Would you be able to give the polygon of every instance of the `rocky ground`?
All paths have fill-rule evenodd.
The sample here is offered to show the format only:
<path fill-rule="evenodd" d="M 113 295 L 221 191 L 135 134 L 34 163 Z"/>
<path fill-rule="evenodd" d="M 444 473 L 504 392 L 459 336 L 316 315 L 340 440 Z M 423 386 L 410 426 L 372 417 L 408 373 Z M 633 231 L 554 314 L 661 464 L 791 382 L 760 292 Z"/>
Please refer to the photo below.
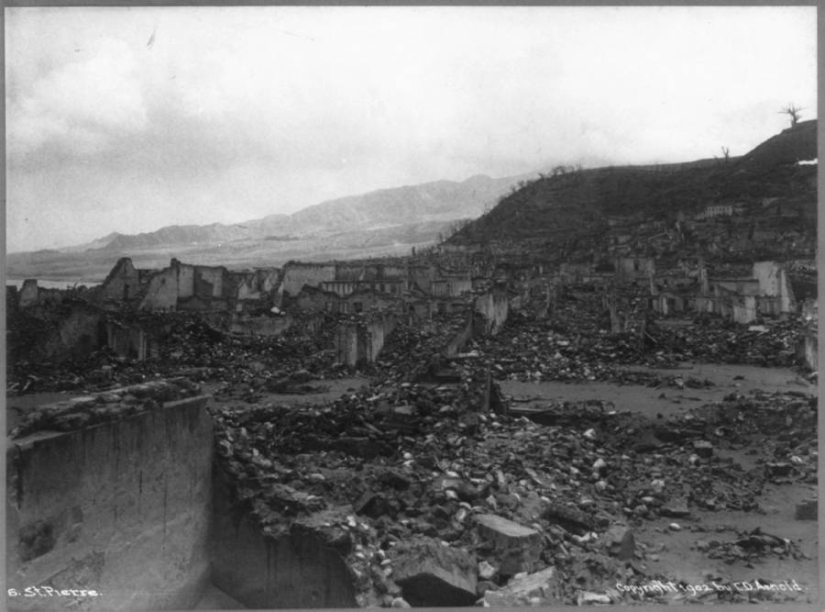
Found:
<path fill-rule="evenodd" d="M 173 324 L 169 347 L 158 360 L 137 364 L 110 359 L 71 371 L 47 370 L 13 380 L 9 426 L 15 435 L 45 427 L 76 427 L 77 405 L 60 414 L 33 410 L 41 400 L 58 398 L 61 384 L 86 392 L 120 384 L 175 377 L 211 393 L 219 467 L 233 476 L 237 510 L 255 518 L 263 535 L 274 538 L 296 530 L 322 538 L 348 561 L 361 605 L 395 606 L 694 603 L 817 601 L 817 408 L 815 376 L 795 365 L 792 348 L 798 321 L 766 322 L 760 326 L 735 326 L 714 319 L 676 329 L 649 327 L 649 337 L 606 333 L 599 309 L 571 299 L 544 321 L 515 314 L 497 337 L 476 339 L 450 360 L 437 355 L 455 320 L 421 329 L 399 326 L 377 364 L 357 371 L 333 367 L 322 336 L 264 341 L 233 337 L 184 319 Z M 102 407 L 93 418 L 108 418 Z"/>
<path fill-rule="evenodd" d="M 484 599 L 491 605 L 593 602 L 637 603 L 671 600 L 725 601 L 817 600 L 815 499 L 817 451 L 815 399 L 805 391 L 731 393 L 720 401 L 691 406 L 678 415 L 659 418 L 632 411 L 610 411 L 595 402 L 561 405 L 552 402 L 534 414 L 482 414 L 456 407 L 457 389 L 449 386 L 410 385 L 394 391 L 365 388 L 323 408 L 287 409 L 272 406 L 243 407 L 217 403 L 214 411 L 220 426 L 219 453 L 239 484 L 238 495 L 259 518 L 263 531 L 276 535 L 302 516 L 321 516 L 319 530 L 346 555 L 361 578 L 362 603 L 391 605 L 399 596 L 413 605 L 468 605 Z M 539 587 L 506 589 L 522 574 L 546 576 Z M 676 585 L 674 590 L 643 590 L 654 584 Z M 753 586 L 758 579 L 776 586 L 769 590 Z M 617 401 L 634 387 L 616 388 Z M 690 591 L 708 585 L 713 592 Z"/>

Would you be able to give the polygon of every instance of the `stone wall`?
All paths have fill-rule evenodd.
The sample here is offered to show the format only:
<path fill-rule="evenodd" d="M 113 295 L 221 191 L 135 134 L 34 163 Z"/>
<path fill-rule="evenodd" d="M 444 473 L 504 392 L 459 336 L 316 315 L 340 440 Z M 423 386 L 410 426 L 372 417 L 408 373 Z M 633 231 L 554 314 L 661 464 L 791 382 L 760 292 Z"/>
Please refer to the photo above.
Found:
<path fill-rule="evenodd" d="M 252 335 L 265 336 L 279 336 L 291 327 L 294 321 L 293 317 L 288 315 L 276 317 L 263 316 L 237 315 L 232 318 L 230 325 L 230 332 Z"/>
<path fill-rule="evenodd" d="M 129 258 L 120 258 L 112 270 L 101 286 L 99 297 L 100 301 L 112 301 L 119 302 L 128 300 L 136 294 L 140 288 L 140 275 Z"/>
<path fill-rule="evenodd" d="M 339 554 L 310 533 L 298 533 L 294 530 L 279 537 L 266 536 L 258 525 L 234 502 L 229 478 L 216 465 L 214 491 L 214 526 L 211 544 L 213 564 L 212 583 L 238 601 L 253 609 L 304 608 L 357 608 L 353 578 L 345 562 Z"/>
<path fill-rule="evenodd" d="M 459 353 L 467 343 L 473 336 L 474 332 L 474 317 L 469 315 L 459 331 L 450 339 L 445 348 L 443 354 L 447 357 L 452 357 Z"/>
<path fill-rule="evenodd" d="M 139 326 L 123 324 L 109 319 L 105 324 L 106 345 L 120 356 L 141 361 L 157 355 L 158 349 L 157 343 L 152 336 Z"/>
<path fill-rule="evenodd" d="M 816 331 L 810 330 L 806 330 L 797 343 L 797 356 L 812 372 L 818 372 L 818 336 Z"/>
<path fill-rule="evenodd" d="M 753 275 L 758 281 L 760 294 L 778 298 L 778 312 L 788 312 L 792 311 L 793 296 L 789 281 L 786 273 L 782 266 L 775 262 L 769 261 L 757 262 L 753 264 Z"/>
<path fill-rule="evenodd" d="M 334 264 L 309 264 L 291 263 L 284 266 L 283 279 L 279 291 L 280 294 L 288 293 L 289 295 L 294 296 L 298 294 L 304 285 L 309 285 L 317 288 L 322 282 L 335 280 L 336 268 Z"/>
<path fill-rule="evenodd" d="M 398 322 L 394 316 L 385 316 L 380 318 L 365 322 L 344 322 L 339 325 L 336 334 L 336 362 L 346 365 L 354 366 L 360 363 L 373 363 L 378 357 L 384 345 L 385 341 Z"/>
<path fill-rule="evenodd" d="M 212 267 L 198 266 L 196 269 L 196 274 L 202 282 L 208 283 L 210 291 L 204 294 L 198 293 L 198 295 L 203 295 L 216 298 L 224 297 L 224 278 L 227 273 L 226 269 L 221 267 Z"/>
<path fill-rule="evenodd" d="M 98 349 L 100 345 L 100 326 L 103 314 L 95 308 L 80 302 L 72 305 L 71 311 L 57 322 L 54 331 L 48 334 L 37 352 L 42 357 L 60 362 L 70 359 L 82 358 Z"/>
<path fill-rule="evenodd" d="M 171 269 L 176 272 L 177 284 L 177 298 L 187 298 L 196 295 L 195 278 L 195 266 L 190 264 L 183 264 L 173 259 Z"/>
<path fill-rule="evenodd" d="M 179 295 L 179 284 L 178 271 L 176 267 L 172 267 L 163 270 L 157 273 L 151 278 L 146 294 L 141 303 L 140 310 L 172 310 L 176 309 Z"/>
<path fill-rule="evenodd" d="M 490 292 L 476 298 L 475 303 L 475 310 L 484 316 L 485 322 L 485 328 L 484 333 L 492 335 L 497 334 L 506 322 L 509 312 L 509 302 L 508 295 L 504 292 Z"/>
<path fill-rule="evenodd" d="M 155 410 L 65 433 L 40 432 L 9 443 L 7 453 L 7 488 L 6 589 L 16 589 L 21 596 L 6 600 L 9 610 L 91 610 L 178 609 L 192 607 L 198 601 L 209 578 L 208 539 L 211 510 L 212 421 L 205 410 L 206 397 L 201 396 L 170 403 Z M 41 592 L 84 589 L 98 594 L 24 597 L 36 586 Z"/>

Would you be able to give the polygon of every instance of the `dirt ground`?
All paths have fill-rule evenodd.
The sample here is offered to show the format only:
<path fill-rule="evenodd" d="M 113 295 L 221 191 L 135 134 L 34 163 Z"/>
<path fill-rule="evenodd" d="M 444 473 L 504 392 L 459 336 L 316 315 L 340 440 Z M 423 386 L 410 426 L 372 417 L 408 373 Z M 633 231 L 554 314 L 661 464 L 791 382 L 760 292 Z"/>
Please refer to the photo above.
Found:
<path fill-rule="evenodd" d="M 692 407 L 720 400 L 725 396 L 736 391 L 744 393 L 757 389 L 768 392 L 793 390 L 815 395 L 818 388 L 792 370 L 783 368 L 765 368 L 741 365 L 707 364 L 686 363 L 675 369 L 658 369 L 637 367 L 627 368 L 628 372 L 650 372 L 664 376 L 680 376 L 686 379 L 690 377 L 702 380 L 709 379 L 714 385 L 710 387 L 677 389 L 672 387 L 648 387 L 636 385 L 621 385 L 599 381 L 572 383 L 551 381 L 537 382 L 501 381 L 502 391 L 518 401 L 521 405 L 538 407 L 544 402 L 580 402 L 589 400 L 610 401 L 617 411 L 633 411 L 649 416 L 660 414 L 666 417 L 686 411 Z"/>

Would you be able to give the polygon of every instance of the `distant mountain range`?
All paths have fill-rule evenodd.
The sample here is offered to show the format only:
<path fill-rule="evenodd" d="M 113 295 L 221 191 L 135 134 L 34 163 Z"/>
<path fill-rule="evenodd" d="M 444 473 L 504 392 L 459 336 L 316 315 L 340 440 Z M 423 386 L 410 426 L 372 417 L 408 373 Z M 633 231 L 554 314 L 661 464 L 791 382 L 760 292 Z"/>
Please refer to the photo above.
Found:
<path fill-rule="evenodd" d="M 279 266 L 290 260 L 316 261 L 410 254 L 411 248 L 428 246 L 449 235 L 457 220 L 475 220 L 451 238 L 453 244 L 469 244 L 503 240 L 526 245 L 526 240 L 554 246 L 564 258 L 601 237 L 605 227 L 621 218 L 676 218 L 677 213 L 692 214 L 713 203 L 757 202 L 765 198 L 788 198 L 788 205 L 799 208 L 801 215 L 816 204 L 815 169 L 795 166 L 798 161 L 817 158 L 817 122 L 805 121 L 765 141 L 744 156 L 664 165 L 596 167 L 550 176 L 538 172 L 496 179 L 481 175 L 458 182 L 446 180 L 382 190 L 326 201 L 289 215 L 277 214 L 236 224 L 175 225 L 140 234 L 113 233 L 86 244 L 61 249 L 6 254 L 6 272 L 9 279 L 86 280 L 103 279 L 120 256 L 131 257 L 138 268 L 163 268 L 173 256 L 185 262 L 206 265 L 221 265 L 236 269 Z"/>
<path fill-rule="evenodd" d="M 381 190 L 326 201 L 288 215 L 276 214 L 236 224 L 174 225 L 139 234 L 112 233 L 88 243 L 64 248 L 6 254 L 7 277 L 12 279 L 33 278 L 61 280 L 103 279 L 120 256 L 130 256 L 137 267 L 158 268 L 167 265 L 171 257 L 202 265 L 223 265 L 234 268 L 278 266 L 291 259 L 312 261 L 406 254 L 414 247 L 428 246 L 447 234 L 457 221 L 477 218 L 525 181 L 539 177 L 539 172 L 503 178 L 495 178 L 479 175 L 460 182 L 445 180 Z"/>
<path fill-rule="evenodd" d="M 382 190 L 326 201 L 288 215 L 275 214 L 237 224 L 181 225 L 166 226 L 152 232 L 136 234 L 113 233 L 85 244 L 56 250 L 61 253 L 76 253 L 103 249 L 118 252 L 157 247 L 215 244 L 243 240 L 295 239 L 366 230 L 382 230 L 426 223 L 436 230 L 431 238 L 436 239 L 439 222 L 446 224 L 460 219 L 475 218 L 491 207 L 520 180 L 537 177 L 537 172 L 520 176 L 495 179 L 484 175 L 478 175 L 461 182 L 445 180 Z"/>

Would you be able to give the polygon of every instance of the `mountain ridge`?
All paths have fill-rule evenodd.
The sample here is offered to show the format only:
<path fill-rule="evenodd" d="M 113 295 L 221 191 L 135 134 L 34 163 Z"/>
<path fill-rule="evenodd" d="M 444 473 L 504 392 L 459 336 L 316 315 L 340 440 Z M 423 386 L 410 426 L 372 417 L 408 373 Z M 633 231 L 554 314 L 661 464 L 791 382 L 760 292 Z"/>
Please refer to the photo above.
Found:
<path fill-rule="evenodd" d="M 238 223 L 176 224 L 165 226 L 153 231 L 134 234 L 115 232 L 87 243 L 48 250 L 63 253 L 80 253 L 90 251 L 123 251 L 140 248 L 214 244 L 242 240 L 263 240 L 275 237 L 298 238 L 374 228 L 389 228 L 434 221 L 455 221 L 476 217 L 497 201 L 509 187 L 526 178 L 538 176 L 538 171 L 510 177 L 495 178 L 480 174 L 458 181 L 444 179 L 417 184 L 382 189 L 323 201 L 290 214 L 276 213 Z M 15 256 L 31 252 L 16 252 Z"/>

